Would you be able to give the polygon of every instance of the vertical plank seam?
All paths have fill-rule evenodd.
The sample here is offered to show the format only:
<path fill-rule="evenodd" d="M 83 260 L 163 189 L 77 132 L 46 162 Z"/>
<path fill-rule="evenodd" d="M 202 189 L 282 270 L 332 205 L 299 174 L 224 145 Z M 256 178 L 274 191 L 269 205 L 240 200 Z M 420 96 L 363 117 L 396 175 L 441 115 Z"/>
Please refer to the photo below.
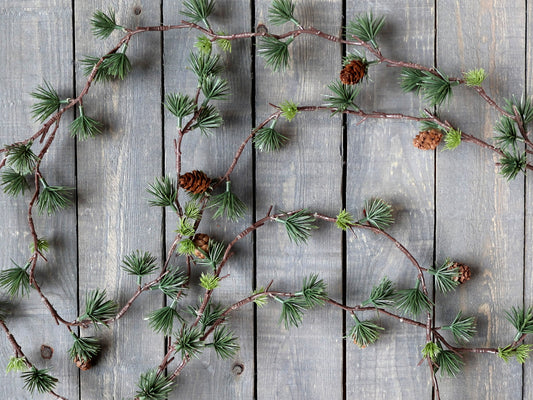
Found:
<path fill-rule="evenodd" d="M 432 257 L 433 265 L 436 265 L 437 233 L 437 160 L 438 154 L 437 149 L 434 150 L 433 167 L 434 171 L 433 184 L 433 208 L 434 206 L 433 215 L 433 253 Z M 434 27 L 433 50 L 433 61 L 436 68 L 438 61 L 437 56 L 437 26 L 438 28 L 437 19 L 437 15 L 438 11 L 437 0 L 433 0 L 434 14 Z M 434 282 L 434 276 L 432 282 L 433 289 L 432 294 L 432 298 L 433 304 L 436 304 L 436 294 Z M 434 387 L 432 385 L 431 395 L 431 399 L 434 400 L 436 395 Z M 436 318 L 435 306 L 434 307 L 432 326 L 435 326 Z M 436 111 L 436 107 L 434 107 L 434 112 Z"/>
<path fill-rule="evenodd" d="M 522 288 L 522 305 L 525 310 L 526 292 L 526 261 L 527 252 L 526 248 L 527 244 L 527 177 L 524 173 L 523 178 L 524 204 L 523 213 L 523 265 Z M 528 48 L 528 1 L 524 0 L 524 7 L 525 14 L 524 25 L 524 94 L 527 99 L 528 93 L 527 89 L 528 75 L 528 58 L 527 60 Z M 522 379 L 521 386 L 521 396 L 524 400 L 525 392 L 525 366 L 523 363 L 521 366 Z M 526 143 L 523 147 L 527 147 Z"/>
<path fill-rule="evenodd" d="M 341 197 L 342 209 L 346 209 L 347 205 L 347 152 L 348 148 L 347 137 L 347 115 L 342 113 L 342 128 L 341 126 L 342 141 L 341 147 L 342 155 Z M 346 231 L 342 230 L 341 239 L 342 289 L 341 287 L 342 304 L 346 305 L 347 299 L 347 238 Z M 341 386 L 342 400 L 346 400 L 347 396 L 347 390 L 346 386 L 347 376 L 347 349 L 346 340 L 342 340 L 342 363 Z M 341 6 L 342 8 L 341 14 L 342 22 L 341 26 L 345 27 L 347 19 L 347 9 L 346 0 L 342 0 Z M 342 338 L 346 336 L 347 321 L 346 323 L 347 314 L 345 310 L 342 310 Z M 346 46 L 343 42 L 341 46 L 341 56 L 346 56 Z M 346 37 L 344 30 L 340 32 L 344 38 Z"/>

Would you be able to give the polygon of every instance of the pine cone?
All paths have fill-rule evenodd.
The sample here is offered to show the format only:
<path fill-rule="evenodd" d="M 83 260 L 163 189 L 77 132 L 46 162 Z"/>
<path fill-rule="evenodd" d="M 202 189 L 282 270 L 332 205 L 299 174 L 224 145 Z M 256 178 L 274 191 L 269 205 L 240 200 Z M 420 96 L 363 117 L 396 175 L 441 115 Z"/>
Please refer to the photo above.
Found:
<path fill-rule="evenodd" d="M 443 135 L 441 131 L 436 129 L 430 129 L 432 130 L 423 131 L 418 134 L 413 140 L 413 145 L 418 148 L 424 150 L 434 150 L 438 145 L 442 139 Z"/>
<path fill-rule="evenodd" d="M 76 356 L 75 360 L 76 365 L 79 369 L 84 371 L 89 370 L 92 366 L 91 360 L 89 359 L 86 361 L 85 361 L 81 359 Z"/>
<path fill-rule="evenodd" d="M 461 284 L 465 282 L 471 278 L 471 271 L 469 267 L 467 265 L 459 263 L 454 263 L 448 268 L 451 269 L 457 268 L 459 275 L 458 277 L 453 278 L 454 281 L 458 281 Z"/>
<path fill-rule="evenodd" d="M 208 253 L 208 245 L 210 238 L 207 234 L 206 234 L 199 233 L 194 236 L 193 241 L 195 245 L 197 248 L 194 253 L 197 257 L 201 259 L 205 259 L 205 255 L 200 251 L 201 249 L 204 253 Z"/>
<path fill-rule="evenodd" d="M 202 171 L 195 170 L 186 173 L 180 176 L 179 183 L 182 188 L 189 192 L 196 194 L 204 193 L 209 187 L 211 183 L 211 179 Z"/>
<path fill-rule="evenodd" d="M 357 59 L 358 60 L 353 60 L 348 64 L 344 67 L 340 73 L 340 79 L 343 84 L 352 85 L 356 84 L 361 81 L 366 73 L 367 69 L 367 64 L 361 60 Z"/>

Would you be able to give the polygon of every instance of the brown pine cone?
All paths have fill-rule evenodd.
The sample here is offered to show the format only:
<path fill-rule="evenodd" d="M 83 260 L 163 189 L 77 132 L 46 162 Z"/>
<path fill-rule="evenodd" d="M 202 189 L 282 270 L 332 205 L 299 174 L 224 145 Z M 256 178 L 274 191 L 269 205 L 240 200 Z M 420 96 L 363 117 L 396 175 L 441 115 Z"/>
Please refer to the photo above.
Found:
<path fill-rule="evenodd" d="M 438 145 L 442 139 L 443 135 L 441 131 L 436 129 L 430 129 L 432 130 L 423 131 L 418 134 L 413 140 L 413 145 L 418 148 L 424 150 L 434 150 Z"/>
<path fill-rule="evenodd" d="M 361 60 L 357 59 L 358 60 L 353 60 L 348 64 L 344 67 L 340 73 L 340 79 L 343 84 L 349 85 L 353 85 L 358 83 L 362 80 L 366 73 L 367 69 L 367 64 Z"/>
<path fill-rule="evenodd" d="M 208 253 L 208 245 L 210 238 L 207 234 L 206 234 L 199 233 L 194 236 L 193 241 L 195 245 L 197 248 L 194 253 L 197 257 L 201 259 L 205 259 L 205 255 L 201 252 L 203 251 L 204 253 Z"/>
<path fill-rule="evenodd" d="M 448 268 L 451 269 L 457 268 L 459 275 L 458 277 L 453 278 L 454 281 L 458 281 L 461 284 L 465 282 L 471 278 L 471 271 L 469 267 L 467 265 L 455 262 Z"/>
<path fill-rule="evenodd" d="M 89 370 L 92 366 L 91 360 L 89 359 L 85 361 L 77 357 L 76 357 L 74 361 L 75 361 L 76 365 L 79 369 L 84 371 Z"/>
<path fill-rule="evenodd" d="M 205 192 L 209 187 L 211 183 L 211 179 L 202 171 L 194 170 L 184 174 L 180 176 L 179 181 L 180 187 L 191 193 L 195 194 L 199 194 Z"/>

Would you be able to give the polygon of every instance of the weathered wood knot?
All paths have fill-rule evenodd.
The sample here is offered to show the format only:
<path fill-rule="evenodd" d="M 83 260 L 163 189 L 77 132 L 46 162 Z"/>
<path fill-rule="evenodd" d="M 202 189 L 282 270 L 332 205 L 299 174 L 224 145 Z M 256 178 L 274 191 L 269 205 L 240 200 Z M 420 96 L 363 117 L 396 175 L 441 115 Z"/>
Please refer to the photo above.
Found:
<path fill-rule="evenodd" d="M 243 373 L 244 369 L 244 364 L 243 364 L 239 362 L 235 362 L 232 367 L 232 372 L 234 375 L 239 376 Z"/>
<path fill-rule="evenodd" d="M 41 356 L 42 358 L 47 360 L 52 358 L 54 350 L 53 348 L 47 345 L 43 344 L 40 348 Z"/>
<path fill-rule="evenodd" d="M 133 10 L 135 15 L 140 15 L 142 11 L 141 7 L 139 6 L 135 6 Z"/>

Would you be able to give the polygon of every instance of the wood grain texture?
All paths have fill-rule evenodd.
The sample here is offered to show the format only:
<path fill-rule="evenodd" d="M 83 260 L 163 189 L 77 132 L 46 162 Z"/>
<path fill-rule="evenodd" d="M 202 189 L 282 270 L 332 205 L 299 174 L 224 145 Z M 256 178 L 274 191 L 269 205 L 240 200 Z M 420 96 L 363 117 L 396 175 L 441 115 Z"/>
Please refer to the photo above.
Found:
<path fill-rule="evenodd" d="M 511 183 L 498 175 L 497 156 L 464 143 L 452 152 L 439 152 L 437 162 L 437 259 L 442 261 L 447 257 L 471 265 L 474 277 L 451 296 L 437 295 L 437 325 L 451 322 L 460 309 L 466 315 L 474 315 L 477 319 L 478 334 L 472 342 L 474 346 L 501 346 L 510 343 L 514 335 L 512 326 L 505 320 L 505 311 L 512 306 L 521 306 L 523 299 L 524 204 L 523 175 Z M 510 5 L 494 1 L 476 1 L 466 4 L 462 2 L 438 0 L 437 41 L 438 66 L 452 76 L 458 76 L 464 71 L 474 68 L 484 68 L 489 76 L 484 85 L 492 96 L 500 99 L 522 93 L 524 78 L 524 47 L 525 11 L 523 3 Z M 457 379 L 441 379 L 441 389 L 446 398 L 484 399 L 488 398 L 515 399 L 522 397 L 522 369 L 516 362 L 505 364 L 497 357 L 467 355 L 464 360 L 467 366 Z M 461 88 L 448 107 L 443 107 L 442 114 L 462 130 L 491 141 L 493 127 L 499 116 L 470 90 Z"/>
<path fill-rule="evenodd" d="M 228 80 L 231 94 L 227 100 L 210 102 L 219 109 L 224 120 L 224 125 L 207 137 L 197 130 L 186 135 L 183 140 L 182 174 L 194 170 L 202 170 L 212 178 L 223 176 L 233 160 L 234 154 L 252 128 L 250 99 L 251 95 L 250 63 L 251 40 L 233 41 L 231 53 L 224 53 L 214 44 L 213 51 L 221 55 L 220 62 L 224 69 L 222 76 Z M 247 305 L 230 317 L 229 327 L 239 338 L 240 352 L 231 360 L 220 360 L 212 349 L 206 349 L 198 360 L 191 361 L 177 380 L 179 386 L 170 399 L 252 399 L 254 387 L 253 308 Z M 181 30 L 167 33 L 164 38 L 164 71 L 165 93 L 184 93 L 194 97 L 197 87 L 197 80 L 188 63 L 189 53 L 199 51 L 192 46 L 200 34 L 196 31 Z M 252 153 L 249 144 L 231 177 L 233 182 L 232 189 L 247 205 L 248 211 L 245 217 L 235 224 L 223 218 L 212 221 L 213 209 L 206 212 L 197 232 L 209 234 L 214 240 L 229 243 L 241 231 L 252 223 L 253 189 Z M 252 235 L 239 242 L 234 248 L 234 253 L 221 275 L 231 274 L 228 278 L 224 279 L 214 298 L 214 302 L 228 306 L 251 294 L 253 278 L 253 256 Z M 243 0 L 218 0 L 214 15 L 209 19 L 215 31 L 224 30 L 228 33 L 250 31 L 250 2 Z M 165 109 L 165 170 L 167 174 L 176 175 L 173 140 L 177 138 L 177 119 Z M 201 272 L 208 272 L 207 267 L 193 266 L 193 285 L 186 298 L 180 301 L 181 306 L 198 305 L 198 298 L 205 293 L 197 284 Z M 182 1 L 165 1 L 163 12 L 165 24 L 177 23 L 181 19 Z M 167 212 L 166 236 L 168 248 L 173 242 L 177 225 L 176 214 Z M 185 259 L 181 256 L 173 259 L 175 265 L 185 266 Z M 180 192 L 181 205 L 185 204 L 187 196 L 184 192 Z M 220 193 L 223 188 L 219 187 L 216 193 Z M 173 371 L 174 363 L 168 370 Z"/>
<path fill-rule="evenodd" d="M 346 208 L 360 218 L 365 201 L 374 198 L 382 198 L 393 206 L 395 222 L 388 231 L 410 250 L 419 263 L 426 266 L 432 264 L 434 209 L 434 151 L 423 152 L 413 147 L 412 139 L 419 131 L 416 123 L 369 120 L 360 125 L 358 119 L 348 118 L 348 130 Z M 386 329 L 377 343 L 362 350 L 351 342 L 347 342 L 347 371 L 346 388 L 347 398 L 358 397 L 366 399 L 414 398 L 431 399 L 430 372 L 425 364 L 417 368 L 420 358 L 420 348 L 425 342 L 425 330 L 382 317 L 377 322 Z M 363 4 L 348 2 L 347 21 L 351 20 L 358 14 L 372 11 L 376 15 L 386 15 L 386 24 L 377 41 L 384 55 L 393 59 L 407 59 L 426 65 L 432 65 L 434 54 L 433 38 L 434 16 L 433 1 L 414 1 L 371 2 Z M 397 283 L 399 289 L 414 287 L 417 273 L 416 269 L 391 242 L 374 234 L 356 231 L 356 236 L 347 234 L 347 303 L 351 305 L 359 304 L 367 298 L 371 289 L 385 276 Z M 369 81 L 364 85 L 357 104 L 364 110 L 378 110 L 418 115 L 419 101 L 415 96 L 402 94 L 398 84 L 400 70 L 379 65 L 369 69 Z M 358 314 L 364 319 L 376 319 L 375 313 Z M 347 330 L 353 325 L 353 319 L 348 315 Z M 419 316 L 418 320 L 425 321 L 425 317 Z"/>
<path fill-rule="evenodd" d="M 46 80 L 65 98 L 72 95 L 72 45 L 71 2 L 62 0 L 30 2 L 16 1 L 5 3 L 0 9 L 0 51 L 3 71 L 0 77 L 0 143 L 10 143 L 26 138 L 38 129 L 39 125 L 31 120 L 30 109 L 35 100 L 28 95 Z M 64 327 L 55 325 L 52 318 L 34 290 L 28 298 L 17 298 L 6 322 L 29 359 L 39 368 L 49 368 L 52 375 L 59 379 L 57 392 L 71 399 L 78 399 L 78 369 L 69 360 L 67 351 L 71 344 L 71 336 Z M 71 207 L 51 217 L 44 216 L 34 218 L 38 235 L 48 238 L 52 250 L 47 263 L 38 261 L 36 276 L 44 292 L 57 307 L 58 312 L 67 319 L 75 319 L 77 278 L 76 263 L 76 216 L 75 207 Z M 1 255 L 1 269 L 11 268 L 10 258 L 22 267 L 30 255 L 29 248 L 31 237 L 27 223 L 27 206 L 32 194 L 26 192 L 25 196 L 14 199 L 0 193 L 0 219 L 4 228 L 0 231 Z M 69 137 L 68 126 L 73 117 L 69 114 L 64 117 L 52 149 L 40 168 L 50 184 L 74 187 L 76 183 L 74 149 L 75 142 Z M 0 397 L 7 399 L 29 399 L 34 397 L 22 388 L 24 382 L 14 373 L 7 375 L 2 371 L 0 375 Z M 4 371 L 8 358 L 14 354 L 2 331 L 0 342 L 0 366 Z M 40 348 L 43 343 L 55 349 L 52 359 L 46 361 L 41 357 Z"/>
<path fill-rule="evenodd" d="M 160 34 L 152 33 L 132 38 L 127 52 L 132 64 L 132 71 L 124 81 L 113 81 L 105 85 L 96 83 L 84 102 L 86 113 L 105 123 L 105 132 L 94 139 L 78 143 L 78 200 L 80 307 L 84 307 L 86 293 L 96 288 L 106 288 L 108 296 L 123 305 L 136 290 L 136 278 L 125 273 L 120 267 L 123 257 L 136 250 L 147 251 L 162 260 L 162 210 L 148 206 L 146 188 L 161 171 L 162 156 L 161 135 L 161 95 Z M 152 332 L 144 318 L 149 312 L 161 306 L 163 296 L 156 292 L 148 292 L 141 295 L 126 315 L 109 329 L 101 329 L 95 333 L 91 327 L 83 335 L 96 334 L 104 343 L 103 352 L 93 369 L 81 374 L 82 399 L 117 399 L 134 397 L 136 383 L 140 374 L 158 365 L 163 355 L 163 338 Z M 79 61 L 87 55 L 101 55 L 119 40 L 120 33 L 114 33 L 110 39 L 102 42 L 90 34 L 90 18 L 96 9 L 106 10 L 110 6 L 116 11 L 117 23 L 129 26 L 138 26 L 144 24 L 157 24 L 160 20 L 159 1 L 146 1 L 134 4 L 128 1 L 96 2 L 77 1 L 75 5 L 76 35 L 77 89 L 82 87 L 84 80 Z"/>
<path fill-rule="evenodd" d="M 342 399 L 342 312 L 330 307 L 318 308 L 306 313 L 301 327 L 287 330 L 278 323 L 281 310 L 279 304 L 272 302 L 257 312 L 257 384 L 258 398 L 299 399 Z M 335 215 L 341 207 L 342 145 L 342 127 L 340 117 L 332 117 L 326 113 L 300 114 L 290 123 L 282 118 L 276 128 L 290 139 L 281 151 L 274 153 L 257 153 L 256 176 L 257 217 L 263 217 L 271 204 L 277 210 L 291 210 L 305 208 Z M 341 233 L 332 224 L 318 223 L 319 229 L 313 233 L 307 245 L 298 246 L 290 242 L 282 224 L 270 224 L 257 231 L 257 286 L 265 286 L 274 278 L 273 289 L 296 291 L 301 289 L 303 278 L 315 272 L 327 283 L 329 296 L 342 299 Z M 257 124 L 274 111 L 267 103 L 279 104 L 288 99 L 299 104 L 322 104 L 326 87 L 334 78 L 341 61 L 341 46 L 314 37 L 300 36 L 290 46 L 292 63 L 285 73 L 275 73 L 266 68 L 263 58 L 256 58 L 256 96 Z M 337 34 L 342 23 L 341 0 L 322 1 L 296 1 L 296 16 L 304 27 L 312 25 L 328 33 Z M 256 24 L 267 24 L 269 1 L 256 2 Z M 280 28 L 270 27 L 271 32 L 287 31 L 294 27 L 287 24 Z"/>

